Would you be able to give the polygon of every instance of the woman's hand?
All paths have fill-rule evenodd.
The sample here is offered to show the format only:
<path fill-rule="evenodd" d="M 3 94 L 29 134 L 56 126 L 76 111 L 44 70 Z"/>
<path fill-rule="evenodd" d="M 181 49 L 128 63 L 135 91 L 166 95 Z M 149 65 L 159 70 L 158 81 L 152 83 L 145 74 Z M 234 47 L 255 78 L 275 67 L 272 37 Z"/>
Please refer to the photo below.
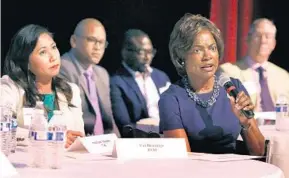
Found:
<path fill-rule="evenodd" d="M 246 110 L 254 110 L 254 106 L 249 96 L 248 96 L 242 91 L 238 93 L 236 100 L 232 97 L 230 97 L 230 101 L 232 108 L 233 111 L 237 118 L 238 117 L 239 119 L 241 124 L 244 126 L 248 125 L 248 123 L 249 119 L 244 116 L 241 111 L 241 109 Z"/>
<path fill-rule="evenodd" d="M 245 142 L 250 153 L 250 154 L 254 155 L 263 156 L 265 151 L 265 139 L 258 127 L 256 120 L 252 118 L 253 119 L 248 119 L 247 117 L 242 114 L 241 109 L 246 110 L 253 110 L 254 106 L 251 101 L 250 97 L 246 95 L 242 90 L 238 95 L 236 100 L 232 97 L 230 97 L 231 106 L 234 113 L 238 118 L 240 122 L 241 125 L 247 128 L 246 130 L 242 132 L 242 137 Z"/>
<path fill-rule="evenodd" d="M 65 148 L 67 148 L 75 141 L 77 137 L 82 137 L 85 135 L 81 132 L 77 131 L 68 130 L 66 134 L 66 139 Z"/>

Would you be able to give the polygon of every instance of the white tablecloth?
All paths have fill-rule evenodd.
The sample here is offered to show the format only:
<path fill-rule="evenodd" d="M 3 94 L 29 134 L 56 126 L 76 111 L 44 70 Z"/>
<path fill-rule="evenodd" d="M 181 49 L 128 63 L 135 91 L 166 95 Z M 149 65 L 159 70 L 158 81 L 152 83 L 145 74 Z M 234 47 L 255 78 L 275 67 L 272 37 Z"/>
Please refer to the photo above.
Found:
<path fill-rule="evenodd" d="M 138 160 L 122 161 L 111 158 L 100 157 L 100 159 L 89 160 L 83 159 L 76 159 L 65 157 L 62 168 L 56 170 L 31 168 L 26 165 L 28 158 L 28 153 L 18 150 L 17 153 L 10 155 L 9 159 L 14 165 L 21 176 L 21 178 L 96 178 L 94 177 L 103 178 L 146 178 L 150 177 L 165 178 L 194 177 L 203 178 L 201 177 L 210 178 L 256 178 L 284 178 L 282 171 L 280 169 L 273 165 L 258 161 L 252 160 L 248 160 L 225 162 L 214 162 L 185 159 L 161 160 Z"/>
<path fill-rule="evenodd" d="M 269 140 L 273 138 L 274 136 L 281 137 L 285 137 L 289 138 L 289 131 L 279 131 L 275 129 L 275 125 L 261 125 L 263 126 L 259 126 L 259 128 L 262 133 L 267 140 Z"/>
<path fill-rule="evenodd" d="M 275 165 L 280 168 L 284 173 L 286 178 L 289 178 L 289 132 L 287 131 L 280 131 L 276 130 L 275 125 L 261 125 L 263 126 L 259 126 L 260 131 L 261 131 L 265 138 L 265 139 L 270 141 L 269 147 L 271 148 L 271 152 L 269 148 L 268 151 L 269 149 L 267 160 L 270 163 Z M 238 140 L 242 140 L 241 136 L 239 136 Z"/>
<path fill-rule="evenodd" d="M 287 131 L 280 131 L 276 130 L 274 125 L 267 125 L 263 126 L 259 126 L 262 133 L 267 140 L 270 140 L 270 142 L 268 150 L 268 162 L 277 166 L 284 172 L 286 178 L 289 178 L 289 132 Z"/>

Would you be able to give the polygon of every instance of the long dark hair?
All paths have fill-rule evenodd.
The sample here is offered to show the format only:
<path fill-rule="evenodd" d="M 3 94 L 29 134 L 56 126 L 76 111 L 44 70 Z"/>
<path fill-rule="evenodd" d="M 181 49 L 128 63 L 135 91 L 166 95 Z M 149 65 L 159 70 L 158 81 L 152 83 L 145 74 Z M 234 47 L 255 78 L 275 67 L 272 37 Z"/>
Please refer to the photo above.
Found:
<path fill-rule="evenodd" d="M 4 66 L 4 74 L 8 75 L 14 82 L 24 89 L 25 93 L 25 99 L 24 105 L 30 107 L 34 107 L 37 100 L 42 100 L 42 96 L 39 93 L 36 87 L 35 80 L 35 75 L 30 71 L 28 67 L 29 63 L 29 56 L 33 51 L 41 34 L 48 34 L 53 37 L 52 33 L 45 28 L 41 26 L 33 24 L 25 26 L 18 31 L 14 36 L 11 41 L 11 43 L 5 59 Z M 72 90 L 70 86 L 67 82 L 62 79 L 58 77 L 54 77 L 52 80 L 52 89 L 56 92 L 56 88 L 63 92 L 68 102 L 69 106 L 74 106 L 71 104 L 72 94 Z M 57 100 L 57 94 L 56 97 Z"/>

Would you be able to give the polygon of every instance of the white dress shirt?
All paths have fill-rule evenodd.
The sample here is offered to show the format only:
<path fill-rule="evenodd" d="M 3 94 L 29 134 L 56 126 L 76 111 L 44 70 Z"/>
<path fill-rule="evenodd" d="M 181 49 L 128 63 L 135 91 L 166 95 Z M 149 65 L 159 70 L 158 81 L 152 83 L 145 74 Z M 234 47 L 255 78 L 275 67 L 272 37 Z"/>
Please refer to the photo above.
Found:
<path fill-rule="evenodd" d="M 132 70 L 125 62 L 122 62 L 123 66 L 131 73 L 139 87 L 146 101 L 148 112 L 149 117 L 159 119 L 159 115 L 158 102 L 160 97 L 158 91 L 158 90 L 154 82 L 151 77 L 151 72 L 152 74 L 153 70 L 149 65 L 147 68 L 147 72 L 145 73 L 141 73 L 137 71 Z"/>
<path fill-rule="evenodd" d="M 257 97 L 256 106 L 255 106 L 257 111 L 262 111 L 261 104 L 261 88 L 259 80 L 259 74 L 257 70 L 260 66 L 261 67 L 264 69 L 264 77 L 267 81 L 267 72 L 268 62 L 266 61 L 263 63 L 258 63 L 254 61 L 249 57 L 246 57 L 245 60 L 247 63 L 249 67 L 253 69 L 252 72 L 252 79 L 256 86 L 257 92 L 256 91 Z"/>

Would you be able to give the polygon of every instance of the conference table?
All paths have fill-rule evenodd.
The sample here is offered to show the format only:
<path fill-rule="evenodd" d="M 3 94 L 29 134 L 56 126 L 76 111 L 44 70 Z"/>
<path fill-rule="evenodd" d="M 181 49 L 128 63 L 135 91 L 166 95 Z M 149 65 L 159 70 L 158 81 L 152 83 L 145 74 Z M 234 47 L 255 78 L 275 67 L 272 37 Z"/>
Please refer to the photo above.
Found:
<path fill-rule="evenodd" d="M 267 140 L 269 140 L 268 149 L 268 155 L 267 162 L 273 164 L 282 169 L 284 173 L 286 178 L 288 177 L 289 178 L 289 150 L 288 152 L 289 144 L 289 131 L 279 131 L 277 130 L 275 125 L 264 125 L 259 127 L 262 133 Z"/>
<path fill-rule="evenodd" d="M 27 152 L 27 147 L 18 147 L 16 153 L 9 155 L 9 159 L 16 169 L 20 176 L 15 176 L 14 178 L 63 178 L 96 178 L 94 177 L 105 178 L 132 178 L 136 177 L 141 178 L 155 177 L 160 178 L 190 177 L 223 178 L 272 178 L 285 178 L 283 172 L 277 167 L 271 164 L 266 163 L 254 160 L 247 160 L 229 161 L 219 162 L 195 160 L 189 158 L 191 157 L 180 159 L 147 159 L 119 160 L 109 156 L 93 155 L 89 155 L 89 153 L 81 154 L 76 154 L 72 156 L 75 153 L 67 153 L 63 160 L 62 168 L 58 169 L 47 169 L 33 168 L 28 165 L 29 156 Z"/>

